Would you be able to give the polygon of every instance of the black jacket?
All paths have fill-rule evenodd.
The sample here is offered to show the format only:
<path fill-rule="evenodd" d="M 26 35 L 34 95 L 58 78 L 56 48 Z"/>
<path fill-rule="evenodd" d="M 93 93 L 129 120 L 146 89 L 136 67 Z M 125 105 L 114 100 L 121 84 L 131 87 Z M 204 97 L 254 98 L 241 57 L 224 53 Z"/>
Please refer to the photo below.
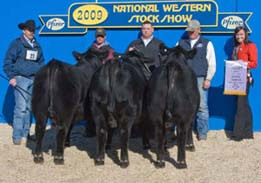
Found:
<path fill-rule="evenodd" d="M 162 59 L 160 53 L 160 45 L 164 43 L 162 41 L 155 38 L 152 39 L 146 47 L 145 46 L 142 39 L 140 38 L 136 40 L 132 42 L 131 42 L 126 51 L 126 52 L 128 51 L 130 47 L 134 47 L 139 51 L 143 53 L 145 58 L 146 58 L 151 61 L 150 62 L 145 64 L 147 66 L 144 66 L 143 71 L 145 75 L 147 80 L 149 79 L 154 68 L 158 67 L 161 65 Z"/>

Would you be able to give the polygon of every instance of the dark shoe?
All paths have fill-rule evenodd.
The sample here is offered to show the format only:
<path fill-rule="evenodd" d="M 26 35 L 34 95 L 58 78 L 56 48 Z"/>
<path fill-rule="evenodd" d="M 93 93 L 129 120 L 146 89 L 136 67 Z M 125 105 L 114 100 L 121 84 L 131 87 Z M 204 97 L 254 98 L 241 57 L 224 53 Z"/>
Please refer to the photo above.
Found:
<path fill-rule="evenodd" d="M 243 140 L 243 138 L 241 137 L 237 137 L 233 136 L 232 135 L 231 140 L 237 141 L 238 142 Z"/>
<path fill-rule="evenodd" d="M 207 136 L 197 135 L 197 137 L 198 141 L 203 140 L 207 140 Z"/>
<path fill-rule="evenodd" d="M 16 145 L 21 145 L 21 140 L 17 140 L 19 141 L 13 141 L 13 144 Z"/>

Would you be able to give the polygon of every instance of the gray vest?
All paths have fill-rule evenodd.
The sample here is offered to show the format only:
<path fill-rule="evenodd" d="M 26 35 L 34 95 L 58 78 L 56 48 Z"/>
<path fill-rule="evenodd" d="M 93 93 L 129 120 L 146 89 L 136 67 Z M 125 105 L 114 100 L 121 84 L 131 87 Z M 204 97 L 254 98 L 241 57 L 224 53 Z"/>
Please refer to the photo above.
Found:
<path fill-rule="evenodd" d="M 206 77 L 208 68 L 208 63 L 206 58 L 207 52 L 207 47 L 209 40 L 205 39 L 200 36 L 199 40 L 196 42 L 193 48 L 196 48 L 197 52 L 193 59 L 191 59 L 187 60 L 188 65 L 190 66 L 198 78 L 199 77 Z M 191 46 L 190 41 L 189 39 L 182 39 L 179 41 L 179 45 L 183 47 L 186 50 L 192 50 Z"/>

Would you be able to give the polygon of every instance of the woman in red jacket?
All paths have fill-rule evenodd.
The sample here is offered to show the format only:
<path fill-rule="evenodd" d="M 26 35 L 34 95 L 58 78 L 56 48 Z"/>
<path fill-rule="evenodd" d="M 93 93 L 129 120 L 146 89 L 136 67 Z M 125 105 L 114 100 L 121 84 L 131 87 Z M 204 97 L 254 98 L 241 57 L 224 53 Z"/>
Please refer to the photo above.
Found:
<path fill-rule="evenodd" d="M 248 40 L 248 33 L 245 27 L 241 26 L 240 26 L 235 29 L 234 36 L 234 41 L 235 45 L 233 51 L 232 59 L 235 60 L 242 60 L 248 63 L 247 80 L 247 95 L 243 96 L 237 96 L 237 107 L 234 124 L 234 128 L 233 132 L 232 137 L 234 140 L 239 141 L 243 139 L 253 139 L 253 131 L 252 112 L 248 101 L 249 87 L 253 82 L 253 79 L 251 73 L 251 69 L 257 67 L 257 57 L 258 57 L 256 45 L 252 42 Z"/>

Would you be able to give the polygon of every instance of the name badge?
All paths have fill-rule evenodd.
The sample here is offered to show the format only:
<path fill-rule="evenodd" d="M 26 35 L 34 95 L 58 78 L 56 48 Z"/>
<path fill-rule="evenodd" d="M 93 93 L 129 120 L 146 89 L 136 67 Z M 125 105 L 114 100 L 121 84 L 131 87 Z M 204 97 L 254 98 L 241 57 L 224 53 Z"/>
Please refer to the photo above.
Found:
<path fill-rule="evenodd" d="M 202 48 L 203 46 L 202 42 L 201 44 L 200 42 L 197 46 L 197 48 Z"/>
<path fill-rule="evenodd" d="M 27 49 L 26 55 L 26 59 L 29 60 L 33 60 L 33 61 L 37 60 L 38 51 L 28 50 Z"/>

